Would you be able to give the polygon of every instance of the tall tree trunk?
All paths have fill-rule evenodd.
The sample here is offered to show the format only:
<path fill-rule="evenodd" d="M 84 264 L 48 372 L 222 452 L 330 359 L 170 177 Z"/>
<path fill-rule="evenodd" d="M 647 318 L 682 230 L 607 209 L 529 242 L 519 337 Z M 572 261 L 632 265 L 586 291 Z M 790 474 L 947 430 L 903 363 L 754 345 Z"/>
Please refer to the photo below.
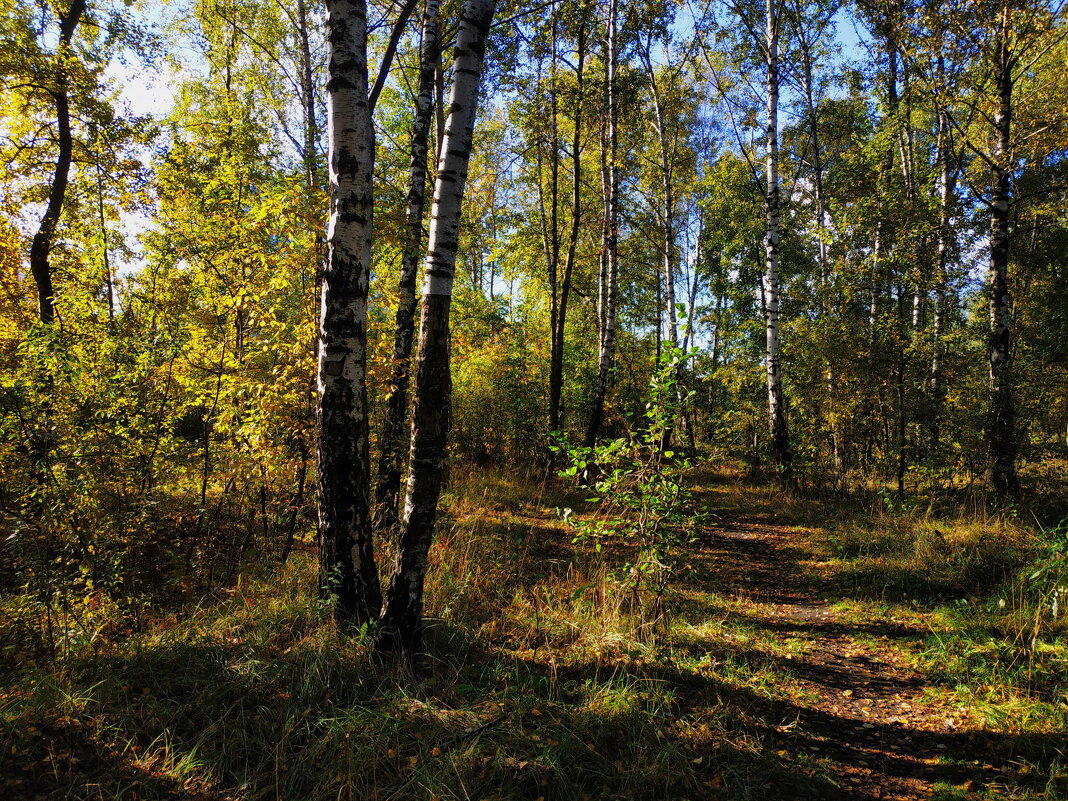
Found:
<path fill-rule="evenodd" d="M 582 175 L 581 165 L 582 147 L 582 109 L 584 97 L 584 68 L 586 56 L 586 21 L 584 17 L 579 23 L 576 47 L 576 65 L 575 69 L 576 85 L 575 113 L 571 149 L 572 173 L 572 212 L 563 271 L 559 278 L 558 293 L 552 304 L 555 316 L 551 326 L 550 374 L 549 379 L 550 431 L 560 431 L 562 414 L 561 401 L 563 382 L 563 357 L 566 319 L 581 222 L 581 197 Z M 556 175 L 554 170 L 554 185 L 556 180 Z"/>
<path fill-rule="evenodd" d="M 954 191 L 954 174 L 950 166 L 952 149 L 950 137 L 948 113 L 941 107 L 938 112 L 938 141 L 936 158 L 939 166 L 939 218 L 937 240 L 937 259 L 932 314 L 932 349 L 930 373 L 930 393 L 929 420 L 931 444 L 936 455 L 939 447 L 942 410 L 944 401 L 943 370 L 943 342 L 947 299 L 948 267 L 953 234 L 950 224 L 951 205 Z"/>
<path fill-rule="evenodd" d="M 549 80 L 550 126 L 549 154 L 550 158 L 550 204 L 546 245 L 548 256 L 548 278 L 550 309 L 550 372 L 549 427 L 550 431 L 560 430 L 559 395 L 554 399 L 552 381 L 553 363 L 558 333 L 560 295 L 559 290 L 560 246 L 559 217 L 559 171 L 560 153 L 559 130 L 559 100 L 556 79 L 558 54 L 557 17 L 556 6 L 553 2 L 551 14 L 551 52 Z M 546 472 L 546 480 L 552 475 L 552 451 L 547 451 L 548 468 Z"/>
<path fill-rule="evenodd" d="M 898 302 L 896 346 L 897 350 L 897 475 L 897 495 L 904 496 L 905 481 L 910 453 L 916 446 L 909 441 L 909 385 L 908 376 L 912 374 L 911 357 L 920 338 L 924 304 L 929 274 L 926 233 L 921 227 L 920 233 L 908 241 L 913 270 L 901 274 L 897 290 Z M 902 73 L 903 111 L 898 141 L 906 209 L 911 213 L 917 206 L 917 190 L 914 165 L 915 139 L 912 116 L 910 69 L 908 60 L 903 58 Z M 911 303 L 905 299 L 909 289 L 907 282 L 911 282 Z"/>
<path fill-rule="evenodd" d="M 1011 132 L 1014 59 L 1010 43 L 1011 23 L 1007 2 L 1002 4 L 995 43 L 995 78 L 997 95 L 993 121 L 994 139 L 988 283 L 990 319 L 989 358 L 990 393 L 989 445 L 992 487 L 1000 496 L 1016 496 L 1019 492 L 1019 481 L 1016 469 L 1017 444 L 1015 430 L 1015 415 L 1012 385 L 1011 310 L 1008 282 L 1009 240 L 1009 219 L 1011 199 Z"/>
<path fill-rule="evenodd" d="M 45 324 L 52 324 L 55 315 L 52 273 L 49 259 L 58 223 L 62 214 L 73 156 L 73 143 L 67 70 L 64 61 L 74 56 L 71 50 L 74 33 L 86 9 L 86 0 L 73 0 L 67 12 L 59 17 L 60 33 L 53 66 L 54 82 L 48 90 L 54 100 L 56 111 L 58 153 L 45 211 L 38 229 L 31 242 L 30 255 L 30 270 L 38 292 L 39 320 Z"/>
<path fill-rule="evenodd" d="M 323 273 L 319 343 L 317 428 L 318 440 L 317 490 L 319 515 L 318 528 L 320 589 L 325 597 L 336 597 L 335 614 L 340 622 L 359 624 L 376 619 L 382 600 L 373 551 L 369 496 L 369 453 L 366 381 L 366 331 L 372 231 L 374 134 L 368 99 L 366 48 L 367 24 L 365 0 L 328 0 L 327 5 L 330 217 L 327 239 L 328 253 Z"/>
<path fill-rule="evenodd" d="M 877 205 L 876 231 L 873 248 L 872 275 L 869 315 L 870 336 L 873 344 L 878 342 L 878 333 L 879 305 L 884 286 L 889 284 L 882 252 L 886 249 L 887 230 L 884 211 L 885 200 L 891 190 L 895 147 L 891 144 L 887 149 L 884 159 L 880 167 L 880 193 Z M 885 23 L 888 66 L 887 72 L 888 110 L 895 126 L 899 102 L 897 88 L 898 65 L 896 44 L 891 29 L 892 21 L 887 19 Z"/>
<path fill-rule="evenodd" d="M 304 126 L 303 158 L 305 173 L 305 184 L 309 192 L 319 188 L 320 184 L 318 163 L 319 131 L 319 124 L 315 100 L 315 84 L 314 84 L 306 0 L 297 0 L 297 34 L 300 47 L 299 57 L 301 97 Z"/>
<path fill-rule="evenodd" d="M 616 0 L 608 0 L 605 51 L 606 74 L 605 83 L 605 118 L 606 136 L 602 138 L 602 184 L 604 199 L 604 221 L 602 227 L 602 254 L 599 281 L 599 331 L 598 376 L 585 438 L 585 447 L 593 447 L 598 439 L 603 422 L 605 402 L 614 364 L 617 288 L 618 200 L 616 106 Z"/>
<path fill-rule="evenodd" d="M 394 571 L 386 592 L 380 645 L 383 650 L 413 652 L 418 648 L 427 558 L 434 531 L 450 422 L 451 380 L 449 357 L 449 316 L 462 204 L 471 148 L 485 46 L 496 0 L 466 0 L 462 9 L 454 57 L 454 74 L 443 148 L 436 181 L 428 245 L 416 369 L 410 465 L 404 512 L 394 559 Z"/>
<path fill-rule="evenodd" d="M 300 94 L 303 115 L 303 150 L 302 157 L 305 175 L 305 189 L 309 203 L 309 210 L 319 208 L 319 194 L 322 189 L 322 174 L 319 157 L 320 129 L 316 100 L 316 85 L 314 81 L 306 0 L 297 0 L 295 26 L 299 44 Z M 310 279 L 312 291 L 308 308 L 309 320 L 314 322 L 317 304 L 321 290 L 322 268 L 325 252 L 325 231 L 320 223 L 318 213 L 308 215 L 315 229 L 308 273 L 301 273 L 302 289 Z M 298 451 L 301 462 L 297 472 L 298 489 L 287 525 L 287 538 L 283 551 L 282 564 L 288 559 L 303 503 L 311 453 L 304 436 L 298 436 Z M 309 374 L 309 392 L 301 402 L 301 413 L 310 416 L 314 413 L 312 398 L 317 396 L 317 375 Z M 316 365 L 319 357 L 319 340 L 316 336 L 313 346 Z"/>
<path fill-rule="evenodd" d="M 830 214 L 825 191 L 823 154 L 819 126 L 819 119 L 814 72 L 813 42 L 809 37 L 798 13 L 797 18 L 797 36 L 802 64 L 802 92 L 804 97 L 809 127 L 809 144 L 812 154 L 812 168 L 817 236 L 817 260 L 820 295 L 820 311 L 827 325 L 833 312 L 831 303 L 830 234 L 828 219 Z M 845 483 L 846 466 L 842 430 L 836 407 L 838 402 L 837 381 L 832 359 L 825 358 L 824 374 L 831 438 L 831 449 L 839 483 Z"/>
<path fill-rule="evenodd" d="M 818 126 L 813 105 L 812 110 L 812 133 L 814 152 L 814 178 L 818 224 L 819 247 L 818 252 L 820 276 L 822 313 L 828 325 L 833 314 L 830 297 L 832 291 L 827 219 L 829 214 L 824 188 L 822 155 L 818 135 Z M 844 437 L 838 408 L 838 383 L 833 361 L 829 357 L 825 361 L 825 384 L 830 421 L 832 454 L 838 481 L 844 488 L 847 482 L 847 466 Z"/>
<path fill-rule="evenodd" d="M 780 81 L 779 76 L 779 16 L 776 9 L 776 0 L 766 0 L 765 54 L 767 75 L 766 126 L 766 212 L 764 302 L 766 330 L 766 370 L 771 456 L 777 468 L 780 483 L 786 488 L 794 485 L 781 371 L 779 336 L 780 296 L 779 261 L 780 227 L 780 191 L 778 169 L 778 105 Z"/>
<path fill-rule="evenodd" d="M 400 271 L 393 351 L 393 370 L 390 393 L 387 399 L 381 443 L 376 493 L 376 530 L 392 530 L 398 522 L 400 486 L 403 469 L 403 446 L 407 425 L 409 372 L 414 334 L 414 320 L 416 305 L 415 285 L 422 248 L 422 237 L 429 136 L 434 110 L 435 67 L 439 60 L 438 21 L 438 0 L 427 0 L 423 15 L 419 78 L 412 132 L 407 203 L 407 234 Z"/>
<path fill-rule="evenodd" d="M 675 139 L 669 141 L 662 98 L 652 60 L 652 36 L 646 42 L 644 53 L 645 66 L 653 98 L 654 122 L 660 158 L 661 188 L 663 207 L 660 221 L 662 233 L 661 249 L 662 255 L 663 306 L 667 314 L 667 338 L 673 358 L 680 345 L 677 318 L 675 277 L 676 269 L 676 239 L 674 161 L 678 145 Z M 683 361 L 679 360 L 674 370 L 677 409 L 676 414 L 681 417 L 685 429 L 687 425 L 685 419 L 683 377 Z M 673 434 L 675 420 L 671 420 L 663 433 L 661 448 L 669 447 Z M 657 370 L 660 366 L 661 349 L 658 345 L 657 352 Z"/>

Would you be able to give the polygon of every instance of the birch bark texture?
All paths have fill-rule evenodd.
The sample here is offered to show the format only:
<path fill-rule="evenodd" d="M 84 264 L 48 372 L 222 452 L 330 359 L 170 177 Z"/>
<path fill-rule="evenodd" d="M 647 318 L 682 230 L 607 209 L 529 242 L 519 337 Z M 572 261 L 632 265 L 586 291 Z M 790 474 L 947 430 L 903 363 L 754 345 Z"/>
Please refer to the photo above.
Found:
<path fill-rule="evenodd" d="M 357 625 L 376 620 L 381 603 L 381 592 L 373 553 L 369 495 L 369 428 L 365 377 L 367 308 L 372 238 L 374 133 L 368 96 L 367 63 L 367 13 L 365 0 L 328 0 L 326 6 L 328 73 L 327 83 L 330 209 L 327 237 L 327 256 L 322 278 L 319 338 L 317 428 L 318 454 L 317 467 L 319 578 L 321 595 L 333 600 L 337 621 Z"/>
<path fill-rule="evenodd" d="M 450 425 L 451 379 L 449 356 L 449 314 L 458 243 L 462 203 L 466 182 L 486 43 L 495 8 L 495 0 L 466 0 L 462 8 L 454 56 L 453 80 L 435 186 L 426 262 L 415 378 L 412 435 L 405 503 L 394 560 L 394 570 L 386 592 L 379 646 L 384 651 L 413 653 L 419 648 L 424 584 L 429 549 L 434 531 Z"/>
<path fill-rule="evenodd" d="M 608 0 L 605 47 L 605 62 L 606 68 L 604 97 L 606 130 L 601 142 L 602 156 L 602 185 L 604 204 L 604 219 L 602 227 L 602 250 L 599 273 L 599 341 L 597 382 L 584 444 L 591 449 L 597 442 L 603 422 L 604 408 L 614 363 L 617 292 L 618 202 L 616 100 L 616 0 Z"/>
<path fill-rule="evenodd" d="M 1016 467 L 1017 445 L 1015 430 L 1015 412 L 1012 385 L 1011 316 L 1008 280 L 1012 158 L 1013 72 L 1017 59 L 1010 42 L 1012 27 L 1008 1 L 1001 4 L 993 45 L 996 93 L 993 120 L 993 141 L 990 215 L 988 285 L 990 322 L 989 349 L 990 404 L 989 437 L 991 479 L 994 491 L 1002 496 L 1017 496 L 1020 488 Z"/>
<path fill-rule="evenodd" d="M 779 174 L 778 121 L 778 107 L 780 83 L 779 66 L 779 31 L 780 15 L 776 0 L 766 0 L 765 37 L 766 79 L 766 188 L 765 205 L 766 215 L 765 250 L 764 302 L 766 336 L 766 351 L 765 355 L 771 456 L 776 466 L 780 482 L 785 487 L 793 485 L 793 479 L 785 405 L 782 383 L 779 338 L 780 306 L 779 246 L 780 242 L 780 214 L 781 204 Z"/>
<path fill-rule="evenodd" d="M 417 272 L 422 252 L 429 136 L 435 108 L 435 73 L 440 55 L 438 0 L 427 0 L 422 19 L 420 66 L 414 118 L 412 128 L 406 218 L 407 232 L 398 284 L 398 305 L 396 314 L 393 350 L 393 369 L 380 446 L 379 469 L 376 490 L 376 529 L 382 531 L 394 530 L 399 520 L 400 487 L 403 469 L 404 442 L 408 419 L 410 366 L 414 335 Z"/>

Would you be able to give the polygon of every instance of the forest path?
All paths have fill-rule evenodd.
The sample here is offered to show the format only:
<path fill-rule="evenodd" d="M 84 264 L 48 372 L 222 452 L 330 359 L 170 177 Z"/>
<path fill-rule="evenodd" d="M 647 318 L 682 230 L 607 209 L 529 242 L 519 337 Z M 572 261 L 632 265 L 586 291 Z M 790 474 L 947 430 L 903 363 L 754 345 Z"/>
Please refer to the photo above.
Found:
<path fill-rule="evenodd" d="M 701 542 L 720 575 L 721 593 L 733 598 L 737 614 L 790 650 L 784 658 L 775 658 L 776 666 L 795 689 L 789 703 L 769 702 L 756 711 L 770 731 L 777 753 L 788 754 L 838 789 L 837 796 L 844 799 L 882 799 L 973 798 L 975 790 L 997 788 L 1000 771 L 981 757 L 990 751 L 987 733 L 970 726 L 959 709 L 926 690 L 924 678 L 909 666 L 905 643 L 919 641 L 926 633 L 897 620 L 861 622 L 830 604 L 835 588 L 820 570 L 817 557 L 806 545 L 807 537 L 782 524 L 723 515 Z M 767 787 L 768 797 L 796 798 L 811 797 L 813 788 Z M 818 796 L 827 799 L 825 783 Z"/>

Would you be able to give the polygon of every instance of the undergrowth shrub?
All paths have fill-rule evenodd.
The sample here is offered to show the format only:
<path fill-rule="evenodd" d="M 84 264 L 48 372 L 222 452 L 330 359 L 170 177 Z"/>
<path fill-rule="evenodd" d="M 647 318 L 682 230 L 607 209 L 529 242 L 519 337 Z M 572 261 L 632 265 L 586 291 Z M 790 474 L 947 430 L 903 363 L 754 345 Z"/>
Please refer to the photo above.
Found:
<path fill-rule="evenodd" d="M 569 464 L 560 472 L 561 477 L 584 482 L 589 493 L 587 502 L 595 505 L 595 514 L 578 517 L 570 507 L 559 512 L 574 532 L 574 542 L 590 543 L 598 554 L 607 541 L 623 545 L 632 554 L 613 573 L 614 580 L 630 600 L 632 609 L 639 618 L 642 638 L 666 630 L 667 620 L 664 599 L 671 579 L 676 572 L 680 546 L 692 541 L 701 517 L 694 507 L 692 492 L 684 486 L 684 476 L 692 465 L 688 455 L 670 450 L 669 443 L 686 399 L 677 382 L 678 368 L 683 358 L 681 349 L 667 352 L 651 383 L 643 423 L 630 437 L 617 439 L 592 447 L 569 447 L 563 439 L 557 439 L 556 451 L 565 453 Z"/>

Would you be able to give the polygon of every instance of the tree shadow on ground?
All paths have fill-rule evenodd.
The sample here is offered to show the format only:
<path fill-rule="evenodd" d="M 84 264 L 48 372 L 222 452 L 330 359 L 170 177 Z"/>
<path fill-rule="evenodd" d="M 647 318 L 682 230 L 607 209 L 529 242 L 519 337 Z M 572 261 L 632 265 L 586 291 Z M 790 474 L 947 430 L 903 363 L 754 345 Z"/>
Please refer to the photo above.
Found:
<path fill-rule="evenodd" d="M 678 670 L 670 662 L 557 665 L 550 659 L 523 662 L 486 646 L 466 631 L 439 622 L 428 634 L 428 654 L 417 676 L 374 664 L 351 642 L 348 648 L 268 653 L 246 643 L 204 639 L 162 641 L 130 653 L 85 661 L 73 667 L 67 692 L 89 699 L 80 715 L 26 716 L 40 725 L 11 734 L 16 753 L 7 748 L 0 769 L 17 798 L 336 798 L 422 798 L 579 799 L 794 798 L 847 799 L 873 797 L 870 788 L 838 786 L 827 762 L 863 762 L 891 777 L 991 783 L 1006 777 L 995 765 L 1016 756 L 1046 767 L 1056 759 L 1061 738 L 968 732 L 940 733 L 897 725 L 871 724 L 809 708 L 794 700 L 774 700 L 746 688 Z M 785 674 L 798 666 L 755 651 L 740 658 L 769 661 Z M 950 764 L 927 764 L 917 760 L 935 758 Z"/>

